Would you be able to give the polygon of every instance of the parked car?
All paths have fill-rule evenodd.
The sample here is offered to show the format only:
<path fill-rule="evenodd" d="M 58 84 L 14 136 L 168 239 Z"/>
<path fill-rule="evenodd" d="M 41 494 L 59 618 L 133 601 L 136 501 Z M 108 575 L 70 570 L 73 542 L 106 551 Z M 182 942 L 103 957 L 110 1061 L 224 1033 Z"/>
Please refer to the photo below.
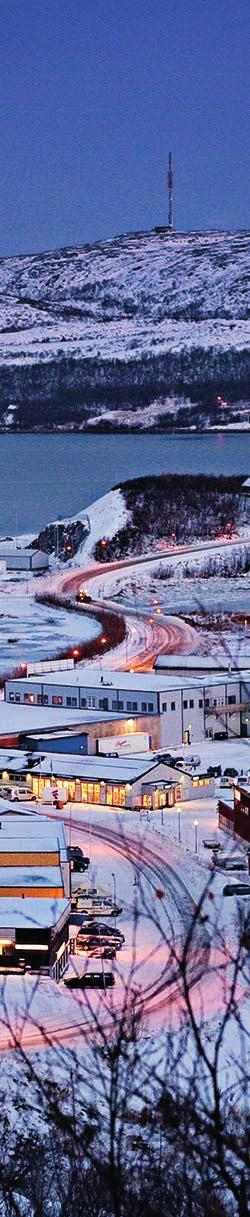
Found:
<path fill-rule="evenodd" d="M 81 848 L 77 846 L 70 847 L 68 849 L 68 858 L 72 866 L 72 870 L 78 872 L 82 872 L 86 870 L 89 866 L 90 860 L 88 856 L 84 856 Z"/>
<path fill-rule="evenodd" d="M 203 844 L 206 849 L 212 849 L 217 852 L 222 849 L 221 848 L 221 844 L 212 838 L 205 838 L 207 839 L 203 839 Z"/>
<path fill-rule="evenodd" d="M 103 951 L 107 948 L 107 938 L 98 937 L 89 939 L 85 937 L 82 938 L 78 936 L 75 940 L 75 954 L 86 954 L 95 956 L 100 954 L 101 958 Z M 123 944 L 120 941 L 110 942 L 108 949 L 116 951 L 115 953 L 121 949 Z"/>
<path fill-rule="evenodd" d="M 87 951 L 89 958 L 91 958 L 110 959 L 112 960 L 116 958 L 116 947 L 112 946 L 108 946 L 108 947 L 104 945 L 106 940 L 102 940 L 101 945 L 99 939 L 97 944 L 97 941 L 93 946 L 93 942 L 88 946 Z M 120 947 L 123 944 L 119 944 Z"/>
<path fill-rule="evenodd" d="M 96 921 L 89 921 L 82 926 L 81 933 L 85 934 L 89 937 L 92 935 L 96 935 L 101 934 L 103 938 L 105 936 L 114 938 L 115 936 L 118 940 L 125 941 L 125 938 L 121 931 L 113 926 L 108 925 L 100 923 Z"/>
<path fill-rule="evenodd" d="M 239 851 L 238 853 L 233 850 L 228 854 L 224 853 L 220 851 L 215 851 L 213 858 L 214 865 L 223 869 L 230 870 L 247 870 L 247 857 L 245 853 Z"/>
<path fill-rule="evenodd" d="M 220 764 L 216 765 L 212 765 L 208 766 L 207 773 L 209 777 L 221 777 L 222 770 Z"/>
<path fill-rule="evenodd" d="M 64 983 L 69 989 L 79 989 L 88 987 L 95 988 L 100 988 L 104 990 L 109 987 L 115 985 L 115 978 L 113 973 L 96 972 L 92 973 L 86 972 L 84 975 L 80 976 L 75 975 L 68 978 L 65 978 Z"/>
<path fill-rule="evenodd" d="M 242 882 L 237 882 L 231 884 L 227 883 L 223 889 L 223 896 L 246 896 L 250 897 L 250 885 Z"/>

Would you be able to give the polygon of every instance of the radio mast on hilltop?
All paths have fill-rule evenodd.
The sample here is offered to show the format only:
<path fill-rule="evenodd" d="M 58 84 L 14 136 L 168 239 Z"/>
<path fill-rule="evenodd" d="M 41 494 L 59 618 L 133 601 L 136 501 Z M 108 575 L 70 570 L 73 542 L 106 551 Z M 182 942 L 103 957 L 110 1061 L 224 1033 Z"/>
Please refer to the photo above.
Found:
<path fill-rule="evenodd" d="M 173 153 L 169 152 L 168 167 L 168 176 L 167 180 L 168 184 L 168 228 L 170 231 L 173 230 L 173 176 L 172 157 L 172 154 Z"/>

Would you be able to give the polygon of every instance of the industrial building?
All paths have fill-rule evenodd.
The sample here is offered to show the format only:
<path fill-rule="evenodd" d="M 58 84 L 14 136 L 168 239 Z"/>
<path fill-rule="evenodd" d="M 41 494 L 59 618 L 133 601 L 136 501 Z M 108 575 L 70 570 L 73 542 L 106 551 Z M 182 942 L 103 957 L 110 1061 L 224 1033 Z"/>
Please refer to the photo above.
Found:
<path fill-rule="evenodd" d="M 9 542 L 0 541 L 0 560 L 4 561 L 7 570 L 31 572 L 37 572 L 48 568 L 49 564 L 49 559 L 47 554 L 37 549 L 33 549 L 30 547 L 24 548 L 11 546 Z"/>
<path fill-rule="evenodd" d="M 174 747 L 182 743 L 190 743 L 207 738 L 218 738 L 250 735 L 250 673 L 249 669 L 226 675 L 210 675 L 205 679 L 200 676 L 191 677 L 170 672 L 165 674 L 109 671 L 103 673 L 95 667 L 78 667 L 64 672 L 49 672 L 42 676 L 7 680 L 5 686 L 5 702 L 34 707 L 41 706 L 83 711 L 92 711 L 113 714 L 114 718 L 120 713 L 126 719 L 127 731 L 147 731 L 153 748 Z"/>

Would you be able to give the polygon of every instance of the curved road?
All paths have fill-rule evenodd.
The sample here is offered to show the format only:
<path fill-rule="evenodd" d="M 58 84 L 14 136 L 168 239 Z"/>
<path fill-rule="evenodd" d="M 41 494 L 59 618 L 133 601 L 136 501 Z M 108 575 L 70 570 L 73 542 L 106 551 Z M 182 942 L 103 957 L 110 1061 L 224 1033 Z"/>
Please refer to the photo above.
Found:
<path fill-rule="evenodd" d="M 141 609 L 135 614 L 133 609 L 118 607 L 116 602 L 105 600 L 105 602 L 99 600 L 92 603 L 91 610 L 106 608 L 123 615 L 126 623 L 127 633 L 126 645 L 118 648 L 110 661 L 108 651 L 102 661 L 107 666 L 144 671 L 151 670 L 156 657 L 163 651 L 170 654 L 198 652 L 203 649 L 202 639 L 192 627 L 178 617 L 166 616 L 160 612 L 151 612 Z M 250 538 L 246 537 L 230 539 L 226 538 L 215 541 L 193 544 L 188 546 L 182 545 L 167 549 L 160 549 L 152 553 L 105 563 L 97 563 L 92 566 L 69 570 L 54 576 L 53 585 L 55 590 L 65 597 L 74 597 L 83 582 L 89 582 L 97 577 L 105 579 L 107 574 L 137 566 L 141 566 L 167 558 L 172 561 L 176 556 L 205 553 L 223 547 L 229 548 L 243 546 Z M 86 611 L 90 611 L 88 604 Z"/>

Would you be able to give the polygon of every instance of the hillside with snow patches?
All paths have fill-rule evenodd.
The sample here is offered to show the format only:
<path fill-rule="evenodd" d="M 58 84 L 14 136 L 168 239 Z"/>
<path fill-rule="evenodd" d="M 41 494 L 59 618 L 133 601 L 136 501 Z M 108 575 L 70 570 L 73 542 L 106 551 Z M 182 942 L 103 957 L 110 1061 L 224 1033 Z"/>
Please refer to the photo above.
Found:
<path fill-rule="evenodd" d="M 3 429 L 89 428 L 134 425 L 151 427 L 158 420 L 161 424 L 188 409 L 191 423 L 197 409 L 206 414 L 215 407 L 217 395 L 227 396 L 230 403 L 247 403 L 249 376 L 249 234 L 244 232 L 172 234 L 162 230 L 123 236 L 89 246 L 0 260 L 0 424 Z"/>

